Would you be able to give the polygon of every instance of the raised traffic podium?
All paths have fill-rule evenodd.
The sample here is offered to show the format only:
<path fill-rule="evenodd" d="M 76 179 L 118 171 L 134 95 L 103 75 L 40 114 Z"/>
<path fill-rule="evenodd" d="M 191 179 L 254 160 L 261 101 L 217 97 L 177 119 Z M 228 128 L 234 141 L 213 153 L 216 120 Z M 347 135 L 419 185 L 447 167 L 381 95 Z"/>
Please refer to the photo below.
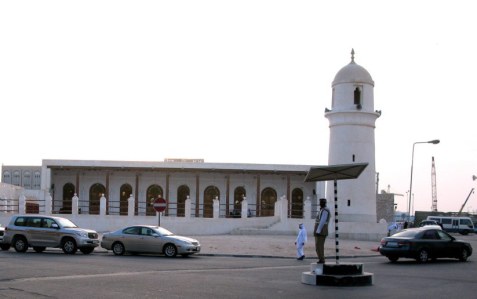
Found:
<path fill-rule="evenodd" d="M 356 179 L 368 165 L 368 163 L 357 163 L 351 164 L 311 167 L 305 179 L 306 182 L 317 181 L 325 181 L 334 180 L 335 224 L 336 263 L 326 263 L 322 264 L 314 263 L 310 265 L 310 271 L 302 272 L 301 282 L 305 284 L 314 285 L 341 286 L 359 286 L 372 285 L 373 281 L 373 273 L 368 273 L 363 271 L 363 264 L 359 263 L 340 263 L 339 257 L 338 210 L 337 187 L 337 181 L 347 179 Z"/>

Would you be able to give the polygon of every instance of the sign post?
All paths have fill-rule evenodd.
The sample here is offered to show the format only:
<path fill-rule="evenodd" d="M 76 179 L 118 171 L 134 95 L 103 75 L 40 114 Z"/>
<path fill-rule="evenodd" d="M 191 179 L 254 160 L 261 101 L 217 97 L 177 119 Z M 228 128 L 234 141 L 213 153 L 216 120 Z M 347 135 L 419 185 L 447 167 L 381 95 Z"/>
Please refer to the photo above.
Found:
<path fill-rule="evenodd" d="M 154 200 L 153 207 L 158 214 L 158 226 L 160 226 L 160 217 L 162 212 L 164 212 L 167 206 L 167 201 L 163 198 L 160 197 Z"/>

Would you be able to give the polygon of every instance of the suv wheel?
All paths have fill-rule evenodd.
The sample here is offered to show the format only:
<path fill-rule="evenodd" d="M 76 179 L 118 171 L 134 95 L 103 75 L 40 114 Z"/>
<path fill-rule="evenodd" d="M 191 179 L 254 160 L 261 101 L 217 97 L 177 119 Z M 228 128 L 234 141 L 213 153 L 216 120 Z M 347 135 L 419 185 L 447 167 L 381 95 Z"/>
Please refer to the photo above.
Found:
<path fill-rule="evenodd" d="M 67 254 L 75 254 L 77 250 L 77 246 L 75 240 L 70 238 L 66 238 L 68 239 L 63 240 L 62 246 L 61 246 L 64 253 Z"/>
<path fill-rule="evenodd" d="M 18 236 L 20 237 L 15 237 L 13 241 L 13 245 L 15 250 L 22 253 L 27 251 L 28 247 L 28 245 L 27 240 L 22 236 Z"/>

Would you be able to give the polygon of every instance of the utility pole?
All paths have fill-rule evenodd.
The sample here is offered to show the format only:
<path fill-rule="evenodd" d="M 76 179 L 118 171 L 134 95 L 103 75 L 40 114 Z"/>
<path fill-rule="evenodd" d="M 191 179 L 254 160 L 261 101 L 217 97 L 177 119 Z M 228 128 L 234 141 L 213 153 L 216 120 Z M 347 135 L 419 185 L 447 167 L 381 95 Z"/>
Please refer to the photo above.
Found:
<path fill-rule="evenodd" d="M 437 212 L 437 197 L 436 182 L 436 178 L 435 161 L 433 156 L 432 159 L 432 165 L 431 174 L 432 192 L 432 206 L 431 211 L 436 212 Z"/>

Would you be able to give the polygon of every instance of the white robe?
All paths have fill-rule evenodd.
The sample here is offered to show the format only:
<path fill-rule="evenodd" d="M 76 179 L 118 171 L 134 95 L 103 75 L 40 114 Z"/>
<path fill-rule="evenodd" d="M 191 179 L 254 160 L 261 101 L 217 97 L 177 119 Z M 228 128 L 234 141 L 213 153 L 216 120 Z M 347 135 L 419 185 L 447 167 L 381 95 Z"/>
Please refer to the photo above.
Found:
<path fill-rule="evenodd" d="M 304 255 L 304 245 L 307 241 L 307 233 L 305 227 L 303 226 L 299 231 L 298 235 L 296 239 L 297 257 L 305 256 Z"/>

